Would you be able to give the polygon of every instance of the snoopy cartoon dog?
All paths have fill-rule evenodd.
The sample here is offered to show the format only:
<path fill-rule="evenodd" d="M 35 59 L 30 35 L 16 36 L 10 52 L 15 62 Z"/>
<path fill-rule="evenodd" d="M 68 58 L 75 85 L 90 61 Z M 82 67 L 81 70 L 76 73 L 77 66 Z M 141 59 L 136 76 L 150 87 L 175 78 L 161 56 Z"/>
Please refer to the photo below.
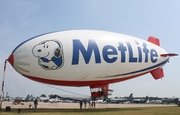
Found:
<path fill-rule="evenodd" d="M 45 41 L 44 41 L 40 43 L 33 47 L 32 52 L 34 56 L 38 58 L 38 61 L 37 61 L 40 66 L 44 69 L 49 70 L 55 70 L 61 68 L 63 65 L 63 54 L 62 45 L 59 41 L 55 40 L 47 40 Z"/>

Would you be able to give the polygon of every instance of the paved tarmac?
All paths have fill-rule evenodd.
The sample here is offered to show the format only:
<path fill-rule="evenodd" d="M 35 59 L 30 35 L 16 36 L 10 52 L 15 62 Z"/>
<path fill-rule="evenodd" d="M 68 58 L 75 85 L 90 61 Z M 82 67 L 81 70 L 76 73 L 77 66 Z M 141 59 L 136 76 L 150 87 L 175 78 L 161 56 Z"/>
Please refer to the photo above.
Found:
<path fill-rule="evenodd" d="M 101 103 L 103 104 L 99 103 L 96 103 L 95 109 L 96 108 L 122 108 L 135 107 L 139 108 L 137 107 L 153 107 L 168 106 L 178 106 L 174 104 L 170 105 L 156 104 L 113 104 Z M 80 108 L 80 107 L 79 103 L 50 103 L 38 102 L 38 104 L 37 108 L 48 109 L 76 109 Z M 24 102 L 20 104 L 16 105 L 15 105 L 11 102 L 3 102 L 2 104 L 2 108 L 6 108 L 6 106 L 10 106 L 12 109 L 15 108 L 29 109 L 29 106 L 30 104 L 32 109 L 34 105 L 33 106 L 33 102 Z M 93 108 L 88 106 L 90 105 L 88 104 L 87 104 L 86 108 Z M 85 108 L 84 105 L 83 103 L 83 108 Z"/>

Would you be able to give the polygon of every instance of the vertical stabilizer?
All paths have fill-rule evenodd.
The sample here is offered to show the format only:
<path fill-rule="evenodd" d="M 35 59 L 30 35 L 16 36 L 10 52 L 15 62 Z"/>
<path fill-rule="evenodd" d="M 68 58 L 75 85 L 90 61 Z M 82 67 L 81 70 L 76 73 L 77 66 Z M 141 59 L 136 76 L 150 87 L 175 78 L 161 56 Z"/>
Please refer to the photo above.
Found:
<path fill-rule="evenodd" d="M 152 36 L 151 35 L 148 39 L 148 41 L 159 46 L 160 46 L 160 42 L 159 39 Z"/>
<path fill-rule="evenodd" d="M 131 104 L 133 100 L 133 94 L 131 93 L 128 98 L 128 100 Z"/>
<path fill-rule="evenodd" d="M 164 75 L 163 68 L 159 68 L 157 69 L 156 69 L 150 72 L 151 74 L 154 78 L 154 79 L 158 80 L 157 79 L 164 77 Z"/>
<path fill-rule="evenodd" d="M 154 78 L 154 79 L 158 80 L 157 79 L 164 77 L 164 75 L 163 68 L 158 68 L 150 72 L 151 74 Z M 151 36 L 148 38 L 148 41 L 158 46 L 160 46 L 160 40 L 158 38 Z"/>

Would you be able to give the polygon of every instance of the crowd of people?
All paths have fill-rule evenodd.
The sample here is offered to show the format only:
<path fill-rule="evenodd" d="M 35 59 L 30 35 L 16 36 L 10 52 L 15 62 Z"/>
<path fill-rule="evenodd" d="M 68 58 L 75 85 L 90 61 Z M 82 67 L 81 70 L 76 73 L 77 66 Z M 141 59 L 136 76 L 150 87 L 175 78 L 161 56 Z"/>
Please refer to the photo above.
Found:
<path fill-rule="evenodd" d="M 95 108 L 96 104 L 95 101 L 88 101 L 84 100 L 86 101 L 79 101 L 80 105 L 80 109 L 82 112 L 83 106 L 84 103 L 84 108 L 87 108 L 87 102 L 89 104 L 89 108 Z"/>

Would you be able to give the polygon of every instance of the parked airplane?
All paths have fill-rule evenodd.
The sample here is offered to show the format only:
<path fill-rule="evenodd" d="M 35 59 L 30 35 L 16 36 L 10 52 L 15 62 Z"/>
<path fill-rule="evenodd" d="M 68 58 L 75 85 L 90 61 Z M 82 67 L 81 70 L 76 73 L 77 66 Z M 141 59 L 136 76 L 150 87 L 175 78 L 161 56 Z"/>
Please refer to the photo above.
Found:
<path fill-rule="evenodd" d="M 127 102 L 131 103 L 133 100 L 133 94 L 131 93 L 128 98 L 122 98 L 114 99 L 110 99 L 110 103 L 126 103 Z"/>
<path fill-rule="evenodd" d="M 178 102 L 178 98 L 174 97 L 170 98 L 165 97 L 167 98 L 163 98 L 162 101 L 163 104 L 168 104 L 172 103 L 173 104 L 177 104 Z"/>
<path fill-rule="evenodd" d="M 177 105 L 180 106 L 180 99 L 178 99 L 178 101 Z"/>
<path fill-rule="evenodd" d="M 156 79 L 162 78 L 164 74 L 162 67 L 168 62 L 170 56 L 175 56 L 178 54 L 171 53 L 167 53 L 164 49 L 160 47 L 160 43 L 158 39 L 154 37 L 150 36 L 147 41 L 134 37 L 122 34 L 110 32 L 94 30 L 71 30 L 69 31 L 63 31 L 50 33 L 37 36 L 29 39 L 23 42 L 16 47 L 11 54 L 8 59 L 14 69 L 22 75 L 29 79 L 44 83 L 56 85 L 69 86 L 90 86 L 91 96 L 94 98 L 103 96 L 107 96 L 109 91 L 108 86 L 112 83 L 119 82 L 131 79 L 149 73 Z"/>
<path fill-rule="evenodd" d="M 85 102 L 90 101 L 93 99 L 89 96 L 62 96 L 61 94 L 60 98 L 61 100 L 65 100 L 78 101 L 87 101 Z"/>
<path fill-rule="evenodd" d="M 148 99 L 148 96 L 146 96 L 145 99 L 133 99 L 133 103 L 147 103 Z"/>
<path fill-rule="evenodd" d="M 26 98 L 25 98 L 21 100 L 25 102 L 34 101 L 35 97 L 32 96 L 34 95 L 27 95 Z"/>

